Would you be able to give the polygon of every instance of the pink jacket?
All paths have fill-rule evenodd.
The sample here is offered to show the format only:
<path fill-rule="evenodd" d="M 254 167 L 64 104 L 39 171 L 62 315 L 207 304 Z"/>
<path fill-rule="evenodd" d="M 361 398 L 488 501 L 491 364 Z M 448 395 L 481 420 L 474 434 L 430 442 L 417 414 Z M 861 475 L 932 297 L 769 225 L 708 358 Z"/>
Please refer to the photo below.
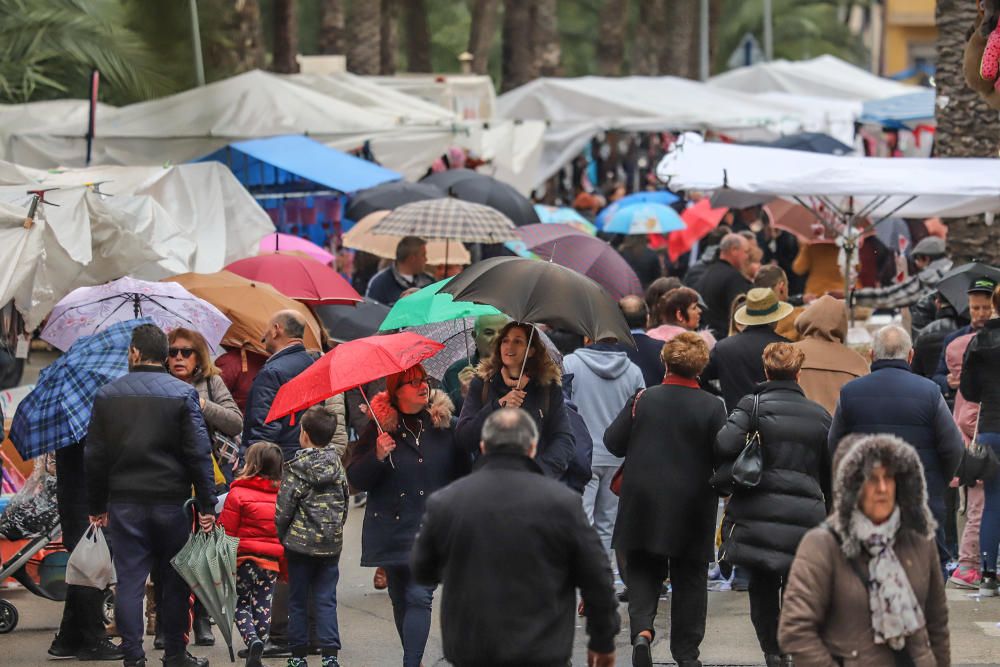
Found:
<path fill-rule="evenodd" d="M 966 445 L 970 444 L 975 433 L 979 412 L 979 404 L 968 402 L 958 390 L 956 394 L 953 412 L 954 419 L 965 439 Z M 945 352 L 947 368 L 950 373 L 960 374 L 966 350 L 976 333 L 970 333 L 954 339 L 948 346 Z"/>

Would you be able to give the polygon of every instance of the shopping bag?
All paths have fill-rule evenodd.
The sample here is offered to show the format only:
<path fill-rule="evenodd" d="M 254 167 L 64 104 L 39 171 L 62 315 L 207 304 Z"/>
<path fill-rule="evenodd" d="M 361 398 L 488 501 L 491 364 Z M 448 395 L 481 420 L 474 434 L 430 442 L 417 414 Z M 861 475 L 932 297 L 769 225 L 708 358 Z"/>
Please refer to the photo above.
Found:
<path fill-rule="evenodd" d="M 106 589 L 110 585 L 116 583 L 116 574 L 109 549 L 102 528 L 95 524 L 91 524 L 69 557 L 66 568 L 65 580 L 67 584 L 96 588 L 102 590 Z"/>

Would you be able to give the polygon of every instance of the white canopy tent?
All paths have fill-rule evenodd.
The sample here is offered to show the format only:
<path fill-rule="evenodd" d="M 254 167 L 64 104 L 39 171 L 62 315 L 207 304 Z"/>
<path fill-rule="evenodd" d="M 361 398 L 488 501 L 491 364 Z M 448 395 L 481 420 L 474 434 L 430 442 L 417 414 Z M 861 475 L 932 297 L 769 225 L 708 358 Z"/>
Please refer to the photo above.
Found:
<path fill-rule="evenodd" d="M 708 79 L 708 84 L 717 88 L 747 93 L 777 92 L 861 102 L 891 97 L 919 91 L 920 88 L 880 77 L 831 55 L 824 55 L 810 60 L 796 61 L 778 60 L 735 69 Z"/>

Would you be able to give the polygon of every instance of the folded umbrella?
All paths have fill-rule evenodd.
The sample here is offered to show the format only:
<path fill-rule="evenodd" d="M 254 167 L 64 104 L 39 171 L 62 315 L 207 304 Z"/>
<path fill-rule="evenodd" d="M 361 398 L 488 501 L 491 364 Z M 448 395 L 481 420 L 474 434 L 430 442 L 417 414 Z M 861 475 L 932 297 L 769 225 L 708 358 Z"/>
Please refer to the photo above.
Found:
<path fill-rule="evenodd" d="M 127 355 L 133 329 L 141 324 L 152 323 L 150 317 L 116 323 L 97 334 L 79 338 L 64 355 L 42 370 L 34 389 L 22 400 L 14 414 L 9 437 L 22 458 L 26 460 L 77 443 L 86 436 L 97 391 L 107 383 L 128 373 Z"/>
<path fill-rule="evenodd" d="M 197 331 L 203 335 L 211 348 L 218 353 L 219 344 L 231 323 L 218 308 L 190 293 L 179 284 L 167 282 L 151 282 L 125 277 L 102 285 L 77 288 L 56 304 L 41 335 L 42 339 L 62 350 L 67 350 L 79 336 L 94 334 L 116 323 L 142 317 L 149 317 L 156 324 L 166 331 L 182 327 Z"/>
<path fill-rule="evenodd" d="M 284 295 L 301 302 L 318 305 L 325 304 L 344 304 L 360 302 L 362 298 L 346 280 L 335 270 L 307 257 L 277 253 L 272 253 L 239 260 L 227 266 L 226 270 L 250 280 L 268 283 Z"/>
<path fill-rule="evenodd" d="M 366 297 L 363 302 L 353 305 L 340 305 L 318 306 L 313 309 L 326 329 L 330 339 L 338 343 L 342 343 L 373 335 L 378 332 L 381 325 L 390 311 L 389 307 Z"/>
<path fill-rule="evenodd" d="M 625 196 L 601 210 L 596 217 L 594 222 L 599 229 L 604 227 L 614 216 L 617 212 L 623 208 L 637 204 L 646 203 L 653 203 L 666 205 L 670 205 L 679 201 L 680 197 L 666 190 L 661 190 L 657 191 L 646 191 L 633 193 Z"/>
<path fill-rule="evenodd" d="M 396 247 L 403 236 L 371 232 L 374 225 L 389 215 L 390 211 L 385 210 L 371 213 L 362 219 L 343 235 L 342 242 L 345 247 L 369 253 L 385 259 L 395 259 Z M 463 244 L 429 239 L 427 245 L 427 260 L 429 265 L 441 265 L 447 262 L 454 265 L 466 265 L 471 263 L 471 256 Z"/>
<path fill-rule="evenodd" d="M 513 222 L 501 212 L 488 206 L 463 201 L 453 198 L 445 198 L 412 203 L 399 207 L 371 227 L 373 234 L 389 234 L 401 236 L 417 236 L 428 239 L 445 239 L 451 241 L 497 243 L 515 238 Z"/>
<path fill-rule="evenodd" d="M 421 183 L 435 186 L 451 197 L 467 202 L 488 206 L 500 212 L 517 225 L 535 224 L 541 222 L 529 199 L 508 184 L 488 175 L 479 173 L 468 169 L 452 169 L 430 174 L 422 179 Z"/>
<path fill-rule="evenodd" d="M 578 272 L 555 263 L 511 257 L 496 257 L 474 264 L 457 276 L 441 290 L 453 296 L 456 301 L 470 301 L 491 305 L 517 321 L 551 326 L 574 331 L 595 341 L 612 337 L 635 346 L 630 330 L 615 300 L 601 285 Z"/>
<path fill-rule="evenodd" d="M 260 254 L 275 252 L 298 252 L 303 253 L 323 264 L 329 264 L 334 260 L 335 256 L 323 248 L 308 240 L 297 236 L 280 233 L 272 233 L 260 240 L 259 249 Z"/>
<path fill-rule="evenodd" d="M 390 375 L 407 370 L 443 349 L 442 344 L 414 333 L 406 332 L 396 334 L 367 337 L 339 345 L 280 388 L 267 415 L 266 422 L 270 422 L 301 411 L 334 395 Z"/>
<path fill-rule="evenodd" d="M 996 284 L 1000 285 L 1000 270 L 987 264 L 976 262 L 972 262 L 954 268 L 945 274 L 935 288 L 955 309 L 960 314 L 967 312 L 969 304 L 968 299 L 968 289 L 978 280 L 991 280 Z"/>
<path fill-rule="evenodd" d="M 185 273 L 164 280 L 180 284 L 193 294 L 217 307 L 232 322 L 220 343 L 225 346 L 249 350 L 264 355 L 268 354 L 261 342 L 261 338 L 274 314 L 282 310 L 294 310 L 305 318 L 306 324 L 304 344 L 308 350 L 321 350 L 319 324 L 309 308 L 297 301 L 284 295 L 267 283 L 249 280 L 228 271 L 220 271 L 212 274 Z"/>
<path fill-rule="evenodd" d="M 388 211 L 408 203 L 444 197 L 446 192 L 433 184 L 423 183 L 414 183 L 403 181 L 394 181 L 360 191 L 352 196 L 344 215 L 351 220 L 358 221 L 377 211 Z"/>
<path fill-rule="evenodd" d="M 450 294 L 442 293 L 441 289 L 453 279 L 449 278 L 423 288 L 417 292 L 397 301 L 379 327 L 379 331 L 384 331 L 424 325 L 443 321 L 477 317 L 485 315 L 499 315 L 499 311 L 492 306 L 476 304 L 462 301 L 456 302 Z"/>
<path fill-rule="evenodd" d="M 620 208 L 609 218 L 603 229 L 604 232 L 631 235 L 665 233 L 686 228 L 684 222 L 676 211 L 669 206 L 657 203 L 639 203 Z"/>

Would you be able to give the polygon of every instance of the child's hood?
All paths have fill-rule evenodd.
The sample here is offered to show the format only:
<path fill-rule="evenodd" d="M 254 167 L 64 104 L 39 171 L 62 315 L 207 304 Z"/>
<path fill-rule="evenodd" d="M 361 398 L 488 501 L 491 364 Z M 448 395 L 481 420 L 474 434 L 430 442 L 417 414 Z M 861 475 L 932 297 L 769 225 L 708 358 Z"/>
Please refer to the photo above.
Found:
<path fill-rule="evenodd" d="M 341 480 L 344 476 L 343 467 L 339 457 L 333 447 L 321 448 L 323 449 L 311 448 L 302 450 L 290 461 L 286 464 L 290 472 L 300 477 L 303 481 L 312 486 L 322 486 L 331 485 Z"/>

